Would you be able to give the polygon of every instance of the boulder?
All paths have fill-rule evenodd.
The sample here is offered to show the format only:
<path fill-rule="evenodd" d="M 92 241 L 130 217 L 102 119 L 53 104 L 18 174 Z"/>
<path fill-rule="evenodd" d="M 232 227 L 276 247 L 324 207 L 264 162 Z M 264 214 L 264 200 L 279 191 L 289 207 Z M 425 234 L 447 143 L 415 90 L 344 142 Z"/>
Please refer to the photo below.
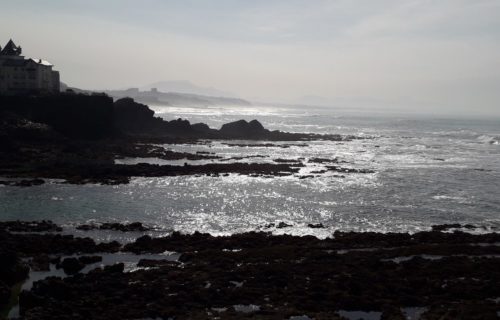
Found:
<path fill-rule="evenodd" d="M 69 275 L 73 275 L 77 273 L 82 270 L 85 266 L 86 265 L 77 258 L 67 258 L 62 261 L 62 262 L 60 266 L 64 271 L 65 273 Z"/>
<path fill-rule="evenodd" d="M 254 138 L 265 135 L 269 133 L 269 131 L 265 129 L 259 121 L 255 120 L 248 122 L 245 120 L 240 120 L 225 124 L 222 126 L 219 132 L 223 135 L 228 137 L 237 138 Z"/>

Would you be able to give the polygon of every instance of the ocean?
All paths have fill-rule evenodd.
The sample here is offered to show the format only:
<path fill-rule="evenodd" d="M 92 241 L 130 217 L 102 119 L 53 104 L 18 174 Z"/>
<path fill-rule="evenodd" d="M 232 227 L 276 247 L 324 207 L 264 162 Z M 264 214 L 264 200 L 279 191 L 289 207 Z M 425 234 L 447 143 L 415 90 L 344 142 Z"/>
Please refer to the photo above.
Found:
<path fill-rule="evenodd" d="M 143 222 L 161 232 L 176 230 L 183 232 L 200 231 L 218 235 L 257 230 L 323 237 L 329 236 L 335 231 L 415 232 L 429 229 L 432 225 L 449 223 L 472 224 L 490 231 L 500 228 L 500 121 L 486 120 L 457 120 L 409 115 L 374 114 L 326 108 L 258 107 L 182 107 L 152 106 L 157 115 L 169 120 L 181 117 L 193 123 L 204 122 L 217 129 L 224 123 L 241 119 L 258 119 L 267 129 L 295 132 L 332 133 L 351 135 L 363 138 L 350 141 L 271 142 L 278 146 L 232 146 L 227 144 L 256 144 L 248 141 L 208 141 L 202 144 L 165 145 L 170 150 L 192 152 L 212 152 L 227 160 L 169 161 L 151 158 L 115 160 L 119 163 L 199 164 L 214 161 L 271 162 L 275 159 L 300 159 L 305 164 L 297 175 L 280 177 L 252 177 L 233 174 L 219 177 L 194 176 L 135 178 L 127 185 L 71 185 L 52 180 L 43 185 L 30 187 L 0 187 L 0 220 L 35 220 L 50 219 L 69 228 L 88 222 Z M 341 167 L 370 170 L 374 173 L 319 173 L 327 164 L 307 161 L 315 157 L 337 159 Z M 325 228 L 310 228 L 307 224 L 321 224 Z M 289 227 L 275 228 L 281 222 Z"/>

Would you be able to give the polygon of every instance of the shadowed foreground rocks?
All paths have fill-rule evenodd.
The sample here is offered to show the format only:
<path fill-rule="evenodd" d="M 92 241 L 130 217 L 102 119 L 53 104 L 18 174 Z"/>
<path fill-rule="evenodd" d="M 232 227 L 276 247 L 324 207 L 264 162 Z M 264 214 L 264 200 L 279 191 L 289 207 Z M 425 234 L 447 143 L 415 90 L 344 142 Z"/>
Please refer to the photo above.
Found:
<path fill-rule="evenodd" d="M 433 231 L 411 234 L 348 233 L 336 232 L 332 238 L 321 240 L 311 236 L 298 237 L 286 235 L 274 236 L 268 233 L 255 232 L 219 237 L 198 233 L 187 235 L 175 232 L 163 239 L 143 236 L 119 250 L 139 254 L 174 251 L 182 254 L 178 261 L 142 259 L 138 264 L 139 269 L 133 272 L 126 272 L 123 263 L 95 269 L 85 274 L 77 272 L 87 263 L 99 261 L 98 252 L 103 251 L 115 251 L 120 248 L 112 244 L 96 244 L 91 240 L 48 234 L 11 234 L 4 229 L 0 243 L 2 252 L 11 248 L 21 257 L 62 252 L 94 255 L 62 259 L 61 267 L 69 268 L 68 272 L 75 275 L 64 278 L 52 277 L 34 283 L 32 290 L 22 292 L 20 296 L 21 319 L 292 319 L 296 316 L 306 315 L 315 319 L 341 319 L 346 311 L 378 312 L 380 319 L 405 319 L 404 314 L 410 307 L 422 311 L 421 319 L 497 319 L 500 276 L 500 235 L 495 233 L 475 235 L 457 231 L 452 233 Z M 13 265 L 2 261 L 2 269 Z M 23 266 L 21 260 L 16 260 L 19 266 Z M 88 249 L 81 247 L 86 242 Z"/>

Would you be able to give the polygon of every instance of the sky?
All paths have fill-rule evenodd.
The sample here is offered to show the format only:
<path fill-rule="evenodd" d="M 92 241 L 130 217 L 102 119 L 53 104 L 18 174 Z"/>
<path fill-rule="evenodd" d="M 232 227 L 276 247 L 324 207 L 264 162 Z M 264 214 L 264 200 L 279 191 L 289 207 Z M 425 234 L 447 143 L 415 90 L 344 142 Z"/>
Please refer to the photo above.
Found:
<path fill-rule="evenodd" d="M 71 86 L 87 89 L 113 89 L 142 86 L 162 80 L 186 80 L 205 87 L 213 87 L 253 101 L 314 104 L 402 110 L 420 110 L 429 112 L 500 117 L 500 0 L 216 0 L 105 0 L 0 0 L 0 42 L 2 46 L 11 38 L 22 47 L 26 56 L 50 60 L 61 73 L 61 80 Z"/>

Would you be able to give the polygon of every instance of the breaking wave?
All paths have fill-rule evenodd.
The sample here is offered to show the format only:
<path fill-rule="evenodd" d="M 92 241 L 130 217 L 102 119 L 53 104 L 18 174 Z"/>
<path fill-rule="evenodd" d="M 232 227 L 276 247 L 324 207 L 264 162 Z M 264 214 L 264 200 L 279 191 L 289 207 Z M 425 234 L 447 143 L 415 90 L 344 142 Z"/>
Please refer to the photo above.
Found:
<path fill-rule="evenodd" d="M 484 143 L 486 143 L 494 145 L 499 145 L 500 143 L 500 136 L 492 136 L 486 135 L 482 135 L 477 138 L 477 139 Z"/>

